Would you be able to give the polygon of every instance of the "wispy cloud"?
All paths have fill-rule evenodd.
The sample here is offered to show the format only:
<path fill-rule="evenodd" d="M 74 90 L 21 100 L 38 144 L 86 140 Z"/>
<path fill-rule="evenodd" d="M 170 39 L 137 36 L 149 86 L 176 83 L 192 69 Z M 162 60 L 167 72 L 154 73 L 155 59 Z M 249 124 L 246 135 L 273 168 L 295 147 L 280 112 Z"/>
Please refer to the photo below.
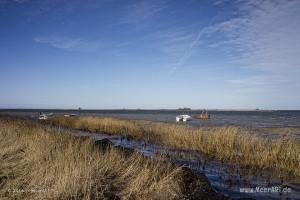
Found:
<path fill-rule="evenodd" d="M 131 24 L 138 24 L 143 22 L 156 16 L 167 8 L 168 8 L 168 1 L 153 1 L 141 0 L 134 4 L 132 4 L 126 7 L 125 11 L 125 15 L 122 20 L 122 23 Z"/>
<path fill-rule="evenodd" d="M 186 63 L 186 62 L 191 56 L 193 52 L 194 48 L 195 48 L 200 44 L 200 40 L 202 36 L 205 32 L 206 29 L 204 28 L 200 30 L 200 31 L 194 40 L 191 41 L 188 46 L 175 64 L 173 68 L 173 70 L 177 70 L 179 68 L 184 64 Z"/>
<path fill-rule="evenodd" d="M 222 22 L 213 25 L 207 28 L 206 33 L 206 37 L 215 40 L 208 45 L 213 48 L 224 49 L 229 48 L 228 57 L 231 58 L 232 63 L 240 66 L 245 69 L 260 73 L 259 80 L 267 79 L 269 83 L 280 84 L 283 79 L 295 84 L 300 84 L 299 78 L 300 76 L 300 34 L 299 36 L 300 28 L 299 24 L 300 20 L 300 12 L 299 14 L 300 1 L 295 0 L 287 1 L 273 1 L 269 0 L 263 1 L 258 0 L 248 1 L 240 0 L 235 2 L 237 3 L 237 8 L 234 17 Z M 246 84 L 253 85 L 253 82 L 259 82 L 256 75 L 250 78 L 230 80 L 230 82 L 236 84 Z M 223 36 L 218 40 L 214 39 L 221 35 Z"/>
<path fill-rule="evenodd" d="M 202 41 L 203 43 L 203 37 L 206 36 L 209 31 L 209 30 L 211 27 L 211 25 L 218 16 L 219 15 L 217 15 L 209 21 L 209 24 L 200 29 L 200 31 L 196 34 L 194 34 L 194 36 L 193 40 L 189 42 L 183 53 L 178 57 L 177 61 L 173 66 L 172 70 L 176 70 L 182 67 L 188 60 L 193 54 L 194 50 L 198 48 L 201 43 Z"/>
<path fill-rule="evenodd" d="M 194 33 L 185 28 L 180 28 L 182 29 L 169 29 L 156 33 L 156 35 L 154 39 L 159 41 L 160 47 L 162 52 L 166 53 L 166 54 L 175 58 L 176 59 L 181 55 L 188 46 L 191 41 L 193 41 L 194 37 Z"/>
<path fill-rule="evenodd" d="M 279 75 L 269 74 L 260 74 L 262 75 L 257 75 L 249 76 L 244 78 L 240 78 L 230 79 L 226 81 L 228 82 L 235 85 L 235 86 L 243 89 L 247 88 L 251 88 L 264 87 L 264 88 L 268 87 L 268 88 L 272 87 L 276 88 L 277 86 L 278 85 L 274 84 L 274 80 L 276 80 L 276 82 L 281 84 L 285 84 L 289 83 L 289 78 L 287 77 L 283 77 Z"/>
<path fill-rule="evenodd" d="M 82 39 L 77 38 L 73 38 L 58 36 L 49 36 L 45 37 L 38 37 L 34 38 L 34 41 L 38 43 L 50 45 L 52 47 L 69 51 L 77 51 L 88 52 L 97 50 L 99 47 L 100 46 L 96 43 L 98 42 L 89 42 Z"/>

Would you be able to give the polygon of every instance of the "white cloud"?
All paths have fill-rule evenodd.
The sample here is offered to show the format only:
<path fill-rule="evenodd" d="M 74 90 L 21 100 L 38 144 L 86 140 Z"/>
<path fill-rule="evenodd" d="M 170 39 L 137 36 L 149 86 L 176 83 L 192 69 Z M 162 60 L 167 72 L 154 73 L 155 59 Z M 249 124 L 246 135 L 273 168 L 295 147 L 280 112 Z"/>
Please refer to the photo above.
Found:
<path fill-rule="evenodd" d="M 81 51 L 86 52 L 98 50 L 99 46 L 97 43 L 98 42 L 90 42 L 80 39 L 76 38 L 72 38 L 57 36 L 48 36 L 46 37 L 38 37 L 34 38 L 34 41 L 38 43 L 45 44 L 49 45 L 55 48 L 61 49 L 69 51 Z"/>
<path fill-rule="evenodd" d="M 177 57 L 177 59 L 176 63 L 173 64 L 173 66 L 172 70 L 176 70 L 180 68 L 185 65 L 187 61 L 188 61 L 195 51 L 203 41 L 204 37 L 210 32 L 213 27 L 214 26 L 211 26 L 218 16 L 218 15 L 209 20 L 209 21 L 208 25 L 200 29 L 200 30 L 198 33 L 194 34 L 192 40 L 186 41 L 187 42 L 186 45 L 187 45 L 182 54 Z M 190 35 L 192 35 L 191 32 Z"/>
<path fill-rule="evenodd" d="M 213 5 L 218 6 L 222 6 L 223 4 L 228 2 L 229 1 L 231 0 L 216 0 L 213 4 Z"/>
<path fill-rule="evenodd" d="M 160 43 L 160 47 L 162 51 L 163 52 L 176 59 L 180 56 L 194 39 L 195 35 L 195 34 L 188 30 L 183 28 L 181 29 L 169 29 L 158 33 L 156 37 Z"/>
<path fill-rule="evenodd" d="M 168 8 L 167 1 L 151 1 L 141 0 L 143 1 L 138 1 L 138 2 L 127 7 L 125 16 L 122 20 L 122 23 L 134 24 L 138 24 L 143 22 L 154 17 L 167 8 Z"/>
<path fill-rule="evenodd" d="M 210 47 L 214 47 L 220 49 L 230 48 L 228 55 L 233 63 L 247 69 L 260 74 L 260 80 L 265 79 L 274 84 L 281 84 L 281 80 L 284 79 L 292 84 L 300 84 L 299 78 L 300 74 L 300 14 L 299 10 L 300 6 L 300 1 L 296 0 L 286 1 L 273 1 L 269 0 L 263 1 L 258 0 L 250 1 L 241 0 L 237 2 L 238 7 L 234 17 L 220 23 L 214 25 L 207 28 L 206 35 L 207 38 L 215 38 L 216 35 L 222 35 L 222 38 L 209 44 Z M 251 78 L 248 77 L 243 80 L 239 79 L 230 82 L 240 84 L 242 80 L 245 85 L 247 83 L 251 85 L 253 81 L 257 81 L 256 75 Z"/>
<path fill-rule="evenodd" d="M 192 55 L 194 48 L 195 48 L 200 44 L 201 40 L 202 37 L 206 30 L 206 28 L 202 28 L 196 37 L 190 42 L 188 46 L 175 64 L 173 68 L 173 70 L 175 70 L 179 68 L 187 62 L 187 61 Z"/>

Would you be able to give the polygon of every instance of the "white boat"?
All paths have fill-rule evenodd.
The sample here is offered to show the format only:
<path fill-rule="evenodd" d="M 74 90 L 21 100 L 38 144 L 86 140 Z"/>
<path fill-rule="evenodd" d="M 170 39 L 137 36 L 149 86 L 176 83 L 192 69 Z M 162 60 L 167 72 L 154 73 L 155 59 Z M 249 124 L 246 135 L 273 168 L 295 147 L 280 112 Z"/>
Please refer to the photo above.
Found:
<path fill-rule="evenodd" d="M 180 115 L 176 116 L 176 122 L 180 122 L 181 121 L 185 122 L 190 120 L 191 118 L 191 116 L 187 115 Z"/>
<path fill-rule="evenodd" d="M 53 116 L 53 113 L 48 113 L 48 114 L 40 112 L 39 111 L 38 119 L 41 120 L 47 120 L 49 117 Z"/>
<path fill-rule="evenodd" d="M 64 114 L 64 117 L 75 117 L 79 115 L 76 114 Z"/>
<path fill-rule="evenodd" d="M 48 116 L 45 114 L 40 114 L 39 116 L 39 120 L 44 120 L 48 119 Z"/>

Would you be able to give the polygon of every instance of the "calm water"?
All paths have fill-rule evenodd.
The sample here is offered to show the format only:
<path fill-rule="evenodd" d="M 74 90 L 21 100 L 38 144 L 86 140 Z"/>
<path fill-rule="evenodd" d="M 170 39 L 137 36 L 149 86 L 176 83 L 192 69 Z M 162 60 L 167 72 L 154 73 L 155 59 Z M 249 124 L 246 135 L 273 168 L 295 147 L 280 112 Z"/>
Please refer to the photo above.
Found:
<path fill-rule="evenodd" d="M 263 127 L 300 127 L 300 111 L 209 111 L 210 116 L 211 114 L 211 119 L 206 121 L 197 120 L 193 120 L 187 123 L 194 126 L 203 126 L 226 125 L 238 125 L 248 127 L 258 128 Z M 87 115 L 100 116 L 110 116 L 126 118 L 133 119 L 139 119 L 155 121 L 170 122 L 175 122 L 175 116 L 181 114 L 187 114 L 193 116 L 201 113 L 201 110 L 184 111 L 176 110 L 80 110 L 82 111 L 76 110 L 0 110 L 0 114 L 2 113 L 25 116 L 36 117 L 38 112 L 52 113 L 56 115 L 69 114 Z"/>

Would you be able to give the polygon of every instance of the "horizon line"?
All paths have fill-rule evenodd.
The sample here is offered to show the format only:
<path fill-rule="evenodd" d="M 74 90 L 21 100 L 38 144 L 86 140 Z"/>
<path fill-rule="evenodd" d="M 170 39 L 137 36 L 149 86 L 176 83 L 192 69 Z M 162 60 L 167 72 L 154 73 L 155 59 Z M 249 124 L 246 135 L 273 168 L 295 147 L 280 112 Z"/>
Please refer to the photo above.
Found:
<path fill-rule="evenodd" d="M 235 108 L 237 109 L 231 108 L 226 109 L 222 108 L 190 108 L 186 107 L 182 108 L 138 108 L 89 108 L 85 109 L 81 107 L 80 109 L 78 108 L 16 108 L 1 108 L 0 106 L 0 111 L 3 110 L 52 110 L 79 111 L 95 111 L 100 110 L 98 111 L 105 110 L 117 110 L 129 110 L 133 111 L 142 110 L 146 111 L 159 110 L 170 110 L 195 111 L 199 110 L 218 111 L 300 111 L 300 109 L 265 109 L 255 108 L 251 109 Z"/>

